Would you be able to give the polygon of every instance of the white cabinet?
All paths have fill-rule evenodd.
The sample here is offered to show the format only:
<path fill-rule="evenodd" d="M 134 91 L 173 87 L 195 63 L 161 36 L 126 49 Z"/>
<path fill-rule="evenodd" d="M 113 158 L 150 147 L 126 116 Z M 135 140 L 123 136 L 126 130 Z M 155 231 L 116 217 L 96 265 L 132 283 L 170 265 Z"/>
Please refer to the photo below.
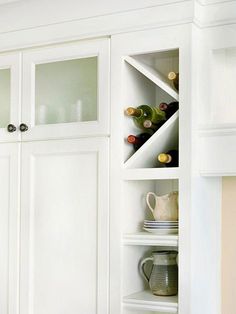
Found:
<path fill-rule="evenodd" d="M 107 135 L 109 131 L 109 39 L 105 38 L 94 40 L 83 41 L 70 44 L 64 44 L 36 49 L 25 50 L 21 53 L 0 55 L 0 86 L 1 96 L 0 140 L 14 141 L 20 138 L 24 141 L 44 139 L 73 138 L 81 136 Z M 11 133 L 7 131 L 7 126 L 10 122 L 17 128 Z"/>
<path fill-rule="evenodd" d="M 0 55 L 0 142 L 9 142 L 0 144 L 0 174 L 1 215 L 0 224 L 1 233 L 0 242 L 1 247 L 0 258 L 0 313 L 5 314 L 57 314 L 72 313 L 109 314 L 109 216 L 108 211 L 109 193 L 109 137 L 109 108 L 109 39 L 104 38 L 27 50 Z"/>
<path fill-rule="evenodd" d="M 18 294 L 20 303 L 20 313 L 44 314 L 75 313 L 81 312 L 86 313 L 101 314 L 108 313 L 108 260 L 109 219 L 108 210 L 108 158 L 109 152 L 108 139 L 103 138 L 59 140 L 36 142 L 1 144 L 0 163 L 1 178 L 0 182 L 1 192 L 1 233 L 0 276 L 1 280 L 0 289 L 0 309 L 2 314 L 17 313 L 18 301 Z M 19 268 L 19 246 L 20 248 L 20 271 Z"/>
<path fill-rule="evenodd" d="M 87 313 L 108 313 L 108 176 L 108 139 L 79 139 L 62 141 L 23 143 L 22 148 L 21 224 L 21 270 L 20 293 L 21 304 L 20 309 L 21 313 L 43 314 L 76 313 L 80 312 Z"/>

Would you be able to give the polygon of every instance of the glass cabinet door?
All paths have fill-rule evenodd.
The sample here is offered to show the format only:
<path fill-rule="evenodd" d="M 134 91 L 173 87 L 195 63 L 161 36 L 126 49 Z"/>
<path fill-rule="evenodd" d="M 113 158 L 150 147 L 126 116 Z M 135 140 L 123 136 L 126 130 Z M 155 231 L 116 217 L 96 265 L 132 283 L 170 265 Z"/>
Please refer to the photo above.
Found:
<path fill-rule="evenodd" d="M 23 82 L 22 133 L 22 139 L 63 138 L 94 134 L 108 134 L 109 100 L 109 39 L 100 39 L 102 40 L 89 41 L 73 44 L 65 44 L 60 46 L 28 51 L 23 54 Z"/>
<path fill-rule="evenodd" d="M 20 98 L 20 72 L 21 54 L 10 54 L 8 55 L 0 55 L 0 141 L 17 141 L 20 137 L 20 132 L 17 130 L 19 126 Z"/>

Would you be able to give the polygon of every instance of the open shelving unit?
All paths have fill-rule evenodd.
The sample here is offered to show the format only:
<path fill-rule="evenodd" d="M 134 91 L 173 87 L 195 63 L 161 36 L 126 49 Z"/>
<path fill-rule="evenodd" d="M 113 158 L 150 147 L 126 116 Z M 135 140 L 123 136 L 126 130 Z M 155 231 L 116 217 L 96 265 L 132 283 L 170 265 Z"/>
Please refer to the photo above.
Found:
<path fill-rule="evenodd" d="M 174 250 L 178 251 L 179 235 L 177 234 L 160 235 L 147 232 L 142 229 L 143 219 L 153 219 L 151 212 L 147 209 L 145 195 L 150 191 L 154 192 L 158 195 L 162 195 L 178 189 L 178 184 L 180 176 L 179 168 L 167 168 L 162 166 L 157 160 L 157 155 L 162 152 L 165 152 L 171 149 L 178 149 L 179 141 L 179 111 L 177 111 L 146 141 L 144 145 L 135 152 L 131 149 L 129 144 L 124 143 L 123 167 L 121 172 L 121 178 L 123 189 L 123 210 L 121 227 L 122 231 L 123 261 L 123 274 L 122 313 L 127 314 L 135 312 L 143 314 L 156 313 L 178 313 L 178 296 L 166 297 L 153 296 L 146 281 L 145 283 L 138 272 L 138 264 L 143 257 L 150 256 L 153 250 Z M 178 50 L 173 50 L 136 55 L 129 55 L 124 57 L 124 78 L 126 89 L 124 93 L 124 104 L 135 107 L 144 104 L 157 105 L 161 102 L 165 102 L 178 101 L 179 95 L 166 78 L 169 71 L 173 70 L 178 72 Z M 140 133 L 130 118 L 124 116 L 124 138 L 129 134 L 136 134 Z"/>

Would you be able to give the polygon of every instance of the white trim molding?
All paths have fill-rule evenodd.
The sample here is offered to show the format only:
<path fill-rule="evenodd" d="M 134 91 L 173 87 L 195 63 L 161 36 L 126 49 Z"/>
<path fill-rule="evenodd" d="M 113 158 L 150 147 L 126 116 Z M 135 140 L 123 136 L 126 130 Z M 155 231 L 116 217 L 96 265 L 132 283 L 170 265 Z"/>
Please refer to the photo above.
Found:
<path fill-rule="evenodd" d="M 236 1 L 220 1 L 222 2 L 216 1 L 203 1 L 197 0 L 196 2 L 195 0 L 194 15 L 194 21 L 196 25 L 203 28 L 208 27 L 232 24 L 236 23 Z"/>

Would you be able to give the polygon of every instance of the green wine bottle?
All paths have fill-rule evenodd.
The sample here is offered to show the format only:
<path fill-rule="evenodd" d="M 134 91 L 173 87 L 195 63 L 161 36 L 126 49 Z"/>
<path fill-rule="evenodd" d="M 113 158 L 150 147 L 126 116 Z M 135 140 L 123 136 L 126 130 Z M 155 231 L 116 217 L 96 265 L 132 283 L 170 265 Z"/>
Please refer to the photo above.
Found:
<path fill-rule="evenodd" d="M 162 121 L 164 121 L 166 120 L 166 116 L 165 112 L 161 110 L 157 107 L 155 107 L 147 105 L 141 105 L 136 108 L 130 107 L 125 110 L 127 111 L 125 111 L 128 116 L 132 116 L 135 124 L 136 124 L 136 126 L 142 129 L 145 129 L 144 125 L 144 121 L 149 120 L 153 123 L 156 124 L 157 124 Z"/>

